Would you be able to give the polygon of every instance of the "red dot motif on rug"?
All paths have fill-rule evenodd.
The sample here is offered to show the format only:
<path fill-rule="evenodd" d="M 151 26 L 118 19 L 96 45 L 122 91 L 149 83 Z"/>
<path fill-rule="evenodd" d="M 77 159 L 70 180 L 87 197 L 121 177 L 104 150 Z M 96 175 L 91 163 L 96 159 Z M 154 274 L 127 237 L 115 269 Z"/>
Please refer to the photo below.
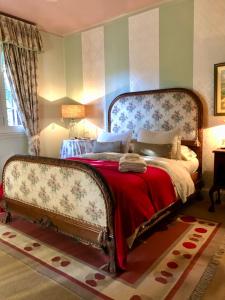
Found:
<path fill-rule="evenodd" d="M 6 232 L 2 233 L 2 236 L 8 236 L 6 237 L 11 239 L 16 237 L 16 234 L 12 232 Z"/>
<path fill-rule="evenodd" d="M 168 282 L 166 278 L 162 277 L 156 277 L 155 280 L 161 283 L 166 284 Z"/>
<path fill-rule="evenodd" d="M 180 219 L 184 222 L 191 223 L 195 222 L 198 220 L 194 217 L 190 216 L 182 216 Z"/>
<path fill-rule="evenodd" d="M 101 280 L 105 279 L 105 276 L 103 274 L 97 273 L 96 272 L 95 277 L 97 280 Z"/>
<path fill-rule="evenodd" d="M 195 231 L 199 233 L 205 233 L 208 231 L 204 228 L 196 228 Z"/>
<path fill-rule="evenodd" d="M 68 261 L 63 261 L 59 264 L 63 267 L 65 267 L 69 265 L 71 263 Z"/>
<path fill-rule="evenodd" d="M 7 237 L 9 238 L 15 238 L 16 236 L 16 234 L 12 234 Z"/>
<path fill-rule="evenodd" d="M 185 242 L 184 241 L 183 246 L 188 249 L 193 249 L 197 247 L 198 246 L 194 243 L 190 242 Z"/>
<path fill-rule="evenodd" d="M 203 236 L 198 234 L 193 234 L 193 236 L 197 238 L 201 238 Z"/>
<path fill-rule="evenodd" d="M 173 274 L 167 271 L 163 271 L 165 270 L 161 271 L 161 274 L 166 277 L 172 277 L 173 275 Z"/>
<path fill-rule="evenodd" d="M 29 252 L 35 249 L 36 248 L 40 247 L 41 245 L 39 243 L 35 242 L 29 245 L 28 243 L 28 245 L 24 247 L 24 250 Z"/>
<path fill-rule="evenodd" d="M 184 258 L 189 259 L 193 256 L 192 255 L 187 253 L 183 255 Z"/>
<path fill-rule="evenodd" d="M 96 273 L 93 275 L 94 274 L 89 274 L 89 279 L 88 279 L 84 282 L 87 282 L 85 283 L 93 287 L 96 287 L 98 285 L 98 281 L 103 280 L 107 277 L 106 276 L 100 273 Z"/>
<path fill-rule="evenodd" d="M 66 259 L 59 256 L 56 256 L 52 258 L 51 261 L 54 265 L 55 264 L 59 265 L 63 267 L 67 267 L 70 263 L 70 261 Z"/>
<path fill-rule="evenodd" d="M 172 269 L 176 269 L 178 266 L 178 264 L 176 262 L 172 261 L 171 261 L 167 263 L 167 266 Z"/>
<path fill-rule="evenodd" d="M 6 236 L 10 234 L 12 233 L 10 232 L 5 232 L 1 235 Z"/>
<path fill-rule="evenodd" d="M 33 250 L 33 248 L 29 246 L 25 246 L 27 247 L 24 247 L 24 250 L 29 252 Z"/>
<path fill-rule="evenodd" d="M 180 251 L 179 250 L 175 250 L 171 253 L 175 255 L 180 255 Z"/>
<path fill-rule="evenodd" d="M 196 238 L 192 238 L 194 237 L 190 238 L 191 241 L 193 241 L 197 242 L 200 241 Z"/>
<path fill-rule="evenodd" d="M 56 262 L 60 261 L 61 258 L 58 256 L 56 256 L 51 259 L 52 262 Z"/>

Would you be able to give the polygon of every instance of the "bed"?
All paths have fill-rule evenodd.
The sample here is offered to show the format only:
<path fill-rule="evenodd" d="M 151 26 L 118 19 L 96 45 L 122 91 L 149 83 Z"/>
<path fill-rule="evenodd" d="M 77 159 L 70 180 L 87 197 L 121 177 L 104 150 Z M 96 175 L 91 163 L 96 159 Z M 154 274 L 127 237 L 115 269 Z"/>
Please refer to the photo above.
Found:
<path fill-rule="evenodd" d="M 7 212 L 5 222 L 10 221 L 10 212 L 13 211 L 35 220 L 46 226 L 51 226 L 84 242 L 96 247 L 103 248 L 108 255 L 108 271 L 113 272 L 126 268 L 127 240 L 132 245 L 134 239 L 140 235 L 172 211 L 179 201 L 168 171 L 161 168 L 164 161 L 157 162 L 149 165 L 146 174 L 122 173 L 118 171 L 118 160 L 101 160 L 93 158 L 71 158 L 71 160 L 64 160 L 41 157 L 21 156 L 14 156 L 8 160 L 4 167 L 3 176 L 3 184 L 4 192 L 3 199 L 4 207 Z M 170 130 L 176 127 L 180 127 L 182 138 L 182 144 L 187 146 L 196 153 L 199 164 L 197 170 L 190 175 L 196 187 L 196 191 L 192 196 L 198 191 L 201 184 L 202 154 L 202 105 L 200 100 L 194 92 L 186 89 L 177 88 L 121 94 L 112 101 L 108 114 L 108 126 L 109 132 L 118 134 L 127 129 L 131 130 L 133 139 L 137 138 L 140 128 L 155 130 Z M 176 160 L 170 170 L 175 169 L 177 163 Z M 179 178 L 179 166 L 176 174 Z M 162 182 L 164 189 L 160 188 Z M 133 189 L 137 185 L 137 190 Z"/>

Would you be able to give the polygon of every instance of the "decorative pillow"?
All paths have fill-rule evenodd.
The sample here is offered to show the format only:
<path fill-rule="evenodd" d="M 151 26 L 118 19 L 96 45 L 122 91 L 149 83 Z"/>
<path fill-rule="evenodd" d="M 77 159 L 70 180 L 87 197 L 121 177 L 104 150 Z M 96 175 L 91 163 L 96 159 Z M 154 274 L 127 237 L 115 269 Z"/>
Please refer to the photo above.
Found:
<path fill-rule="evenodd" d="M 150 131 L 145 129 L 141 129 L 138 134 L 137 142 L 138 140 L 138 142 L 154 144 L 171 144 L 173 145 L 172 150 L 172 157 L 170 158 L 177 159 L 181 159 L 181 155 L 180 151 L 181 143 L 180 129 L 175 129 L 168 131 Z"/>
<path fill-rule="evenodd" d="M 121 151 L 121 143 L 120 141 L 112 142 L 103 142 L 103 143 L 95 141 L 94 143 L 93 150 L 94 153 L 109 152 L 115 152 L 120 153 Z"/>
<path fill-rule="evenodd" d="M 192 159 L 197 157 L 197 154 L 192 150 L 188 147 L 184 145 L 181 145 L 181 157 L 182 159 L 187 161 L 192 160 Z"/>
<path fill-rule="evenodd" d="M 139 154 L 148 156 L 157 157 L 172 158 L 172 151 L 173 145 L 171 144 L 151 144 L 147 143 L 135 142 L 134 145 L 134 152 Z"/>
<path fill-rule="evenodd" d="M 131 142 L 132 132 L 130 131 L 124 133 L 118 134 L 103 131 L 98 137 L 97 140 L 97 142 L 111 142 L 120 141 L 122 144 L 121 148 L 121 152 L 126 153 L 128 152 L 129 146 L 130 140 Z"/>

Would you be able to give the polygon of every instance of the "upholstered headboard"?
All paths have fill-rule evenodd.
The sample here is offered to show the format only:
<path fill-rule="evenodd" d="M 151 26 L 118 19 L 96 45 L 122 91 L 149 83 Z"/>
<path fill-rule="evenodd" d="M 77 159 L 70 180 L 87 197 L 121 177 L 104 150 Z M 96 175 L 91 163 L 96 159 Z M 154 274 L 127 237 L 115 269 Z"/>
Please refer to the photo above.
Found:
<path fill-rule="evenodd" d="M 170 130 L 178 127 L 181 131 L 182 139 L 182 144 L 188 145 L 190 147 L 197 153 L 200 163 L 200 169 L 201 171 L 202 151 L 202 116 L 203 112 L 201 100 L 193 91 L 182 88 L 175 88 L 171 89 L 164 89 L 147 91 L 133 92 L 122 94 L 115 98 L 110 105 L 108 113 L 108 128 L 110 132 L 121 133 L 130 130 L 133 132 L 133 138 L 135 139 L 140 128 L 144 128 L 150 130 Z"/>

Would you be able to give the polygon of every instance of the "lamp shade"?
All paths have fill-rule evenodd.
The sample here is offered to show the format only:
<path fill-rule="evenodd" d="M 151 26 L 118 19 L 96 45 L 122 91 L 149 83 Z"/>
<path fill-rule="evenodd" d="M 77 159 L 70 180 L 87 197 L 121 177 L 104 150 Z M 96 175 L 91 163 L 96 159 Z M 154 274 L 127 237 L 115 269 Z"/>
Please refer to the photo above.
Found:
<path fill-rule="evenodd" d="M 85 106 L 83 105 L 62 105 L 61 109 L 62 113 L 62 118 L 69 119 L 80 119 L 85 117 Z"/>

